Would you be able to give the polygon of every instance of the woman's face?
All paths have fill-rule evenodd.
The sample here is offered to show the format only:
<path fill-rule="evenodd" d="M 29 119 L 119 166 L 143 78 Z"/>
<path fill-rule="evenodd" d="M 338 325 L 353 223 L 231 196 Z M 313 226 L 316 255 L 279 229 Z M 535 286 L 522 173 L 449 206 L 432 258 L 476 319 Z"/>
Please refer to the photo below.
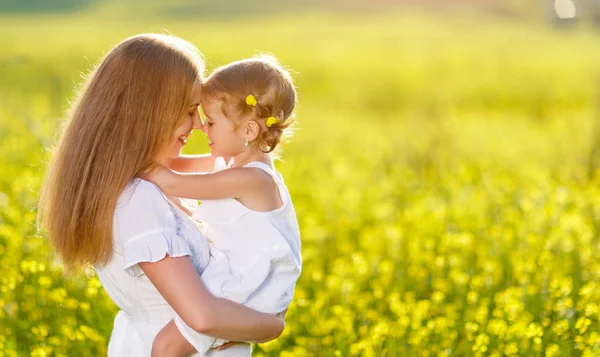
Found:
<path fill-rule="evenodd" d="M 171 136 L 166 148 L 162 151 L 160 161 L 162 161 L 179 157 L 182 149 L 185 145 L 187 140 L 193 129 L 200 129 L 202 125 L 201 119 L 199 113 L 199 108 L 201 92 L 201 83 L 196 83 L 193 89 L 191 102 L 185 117 L 181 124 Z"/>

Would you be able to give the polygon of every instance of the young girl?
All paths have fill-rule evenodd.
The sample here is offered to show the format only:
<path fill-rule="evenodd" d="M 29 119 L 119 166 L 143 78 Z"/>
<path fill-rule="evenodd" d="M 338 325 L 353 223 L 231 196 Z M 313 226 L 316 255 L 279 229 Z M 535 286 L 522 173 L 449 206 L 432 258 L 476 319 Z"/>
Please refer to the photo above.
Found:
<path fill-rule="evenodd" d="M 274 168 L 272 153 L 293 124 L 296 93 L 290 74 L 273 57 L 259 57 L 235 62 L 217 69 L 203 84 L 201 102 L 205 117 L 203 128 L 208 137 L 211 155 L 177 158 L 168 165 L 173 169 L 184 173 L 179 173 L 162 166 L 151 173 L 148 179 L 158 185 L 166 195 L 202 200 L 192 216 L 205 225 L 211 253 L 211 261 L 201 277 L 207 288 L 214 294 L 263 312 L 277 314 L 286 310 L 293 296 L 295 283 L 301 273 L 300 233 L 291 198 L 282 177 Z M 193 349 L 204 354 L 210 349 L 222 345 L 224 341 L 200 334 L 186 326 L 177 317 L 162 330 L 154 341 L 153 355 L 168 356 L 180 356 L 194 351 L 187 341 L 193 341 Z"/>

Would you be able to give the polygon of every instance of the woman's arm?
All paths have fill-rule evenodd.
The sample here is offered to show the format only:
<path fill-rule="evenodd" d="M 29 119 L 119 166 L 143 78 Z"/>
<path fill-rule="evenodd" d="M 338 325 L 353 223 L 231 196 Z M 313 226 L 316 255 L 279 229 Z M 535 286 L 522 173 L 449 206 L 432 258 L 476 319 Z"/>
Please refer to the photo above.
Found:
<path fill-rule="evenodd" d="M 174 258 L 168 256 L 156 263 L 143 262 L 138 265 L 169 304 L 188 326 L 203 334 L 230 341 L 242 341 L 265 342 L 278 337 L 286 325 L 282 318 L 253 310 L 228 300 L 215 297 L 208 291 L 199 278 L 188 256 Z"/>
<path fill-rule="evenodd" d="M 189 173 L 192 172 L 210 172 L 214 171 L 215 161 L 216 158 L 209 154 L 202 154 L 200 155 L 181 155 L 180 157 L 172 159 L 168 162 L 167 166 L 173 170 L 179 172 Z"/>
<path fill-rule="evenodd" d="M 174 196 L 200 200 L 210 199 L 255 197 L 269 190 L 273 185 L 273 181 L 271 177 L 262 170 L 254 168 L 233 168 L 216 172 L 201 174 L 184 174 L 175 172 L 163 166 L 160 166 L 151 172 L 146 179 L 158 185 L 162 192 L 170 196 Z"/>

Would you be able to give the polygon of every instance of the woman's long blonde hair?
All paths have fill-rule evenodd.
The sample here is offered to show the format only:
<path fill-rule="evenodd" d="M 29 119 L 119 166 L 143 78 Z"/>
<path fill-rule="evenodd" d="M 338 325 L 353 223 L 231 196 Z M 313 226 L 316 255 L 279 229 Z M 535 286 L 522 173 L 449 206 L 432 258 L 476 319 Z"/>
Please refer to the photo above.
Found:
<path fill-rule="evenodd" d="M 68 271 L 77 270 L 89 264 L 102 264 L 111 260 L 113 248 L 113 217 L 118 199 L 127 184 L 146 170 L 150 169 L 187 113 L 194 84 L 202 80 L 204 65 L 200 52 L 188 42 L 170 35 L 144 34 L 128 38 L 111 50 L 91 73 L 72 106 L 48 170 L 41 194 L 38 215 L 38 220 Z"/>

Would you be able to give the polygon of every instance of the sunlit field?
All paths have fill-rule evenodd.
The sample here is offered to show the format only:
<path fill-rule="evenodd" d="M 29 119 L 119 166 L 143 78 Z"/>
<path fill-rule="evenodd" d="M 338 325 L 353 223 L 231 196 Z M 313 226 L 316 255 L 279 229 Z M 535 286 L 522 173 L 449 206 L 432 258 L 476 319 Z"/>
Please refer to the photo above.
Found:
<path fill-rule="evenodd" d="M 0 14 L 0 356 L 105 356 L 116 308 L 91 270 L 89 277 L 65 278 L 44 237 L 35 229 L 36 201 L 46 165 L 64 113 L 84 76 L 113 45 L 128 36 L 142 32 L 169 32 L 193 42 L 205 55 L 208 69 L 262 52 L 272 53 L 293 70 L 300 98 L 297 129 L 291 142 L 283 146 L 282 160 L 277 165 L 291 191 L 302 231 L 304 267 L 282 337 L 272 342 L 255 346 L 254 356 L 600 356 L 600 90 L 600 33 L 584 26 L 558 30 L 543 22 L 509 19 L 470 11 L 430 12 L 406 8 L 367 12 L 333 12 L 329 10 L 202 16 L 183 11 L 158 15 L 138 6 L 116 11 L 110 3 L 91 12 L 28 15 Z M 206 152 L 206 138 L 198 131 L 185 149 L 187 153 Z"/>

